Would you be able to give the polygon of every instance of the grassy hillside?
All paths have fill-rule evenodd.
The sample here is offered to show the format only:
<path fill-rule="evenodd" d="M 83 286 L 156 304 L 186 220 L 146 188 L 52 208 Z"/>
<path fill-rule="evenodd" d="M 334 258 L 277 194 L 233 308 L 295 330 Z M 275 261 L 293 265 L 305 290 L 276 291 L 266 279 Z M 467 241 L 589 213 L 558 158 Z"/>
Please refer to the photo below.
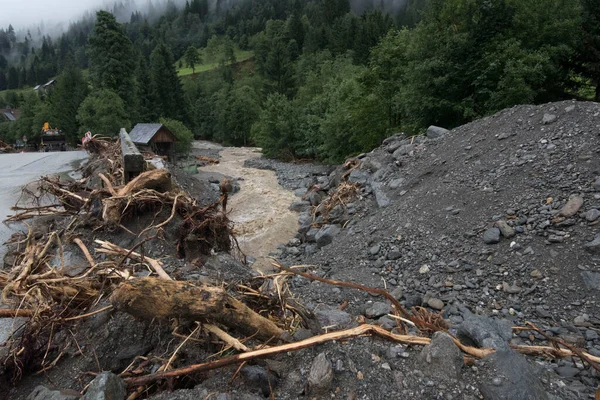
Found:
<path fill-rule="evenodd" d="M 215 69 L 219 66 L 219 61 L 211 59 L 205 56 L 205 49 L 199 49 L 200 56 L 203 61 L 203 63 L 195 67 L 195 72 L 197 73 L 209 71 Z M 254 55 L 253 51 L 245 50 L 240 50 L 239 48 L 235 48 L 235 54 L 237 63 L 245 61 L 249 59 Z M 192 69 L 186 67 L 178 68 L 180 60 L 185 67 L 185 60 L 181 59 L 176 62 L 177 71 L 179 76 L 183 77 L 192 74 Z"/>

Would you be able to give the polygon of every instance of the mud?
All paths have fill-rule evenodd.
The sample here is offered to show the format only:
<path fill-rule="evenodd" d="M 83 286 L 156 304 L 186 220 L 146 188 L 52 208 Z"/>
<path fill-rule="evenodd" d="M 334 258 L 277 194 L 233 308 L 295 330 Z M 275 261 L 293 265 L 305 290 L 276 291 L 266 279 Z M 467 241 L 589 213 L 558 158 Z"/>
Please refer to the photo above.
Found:
<path fill-rule="evenodd" d="M 277 245 L 284 243 L 295 236 L 298 228 L 297 214 L 289 210 L 289 205 L 297 199 L 294 194 L 280 185 L 274 171 L 245 167 L 244 163 L 248 160 L 256 159 L 262 157 L 260 148 L 223 148 L 209 142 L 195 142 L 194 147 L 198 149 L 207 149 L 219 150 L 220 163 L 198 169 L 203 172 L 219 173 L 237 179 L 241 190 L 228 200 L 228 213 L 230 218 L 235 224 L 235 231 L 241 250 L 252 259 L 256 259 L 252 267 L 263 272 L 271 268 L 271 260 L 268 255 L 277 250 Z"/>

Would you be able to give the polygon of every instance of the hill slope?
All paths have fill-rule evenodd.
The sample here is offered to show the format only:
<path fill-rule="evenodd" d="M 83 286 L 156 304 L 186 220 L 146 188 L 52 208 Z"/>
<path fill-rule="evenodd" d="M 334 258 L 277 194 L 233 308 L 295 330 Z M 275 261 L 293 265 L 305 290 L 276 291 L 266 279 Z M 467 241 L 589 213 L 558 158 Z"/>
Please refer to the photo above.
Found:
<path fill-rule="evenodd" d="M 433 310 L 442 309 L 456 331 L 471 312 L 508 319 L 512 326 L 522 326 L 530 320 L 553 335 L 588 348 L 592 354 L 600 354 L 599 327 L 600 254 L 598 244 L 589 244 L 595 238 L 600 220 L 600 184 L 593 185 L 600 175 L 600 104 L 568 101 L 537 106 L 518 106 L 458 128 L 434 140 L 423 137 L 407 139 L 400 135 L 387 139 L 382 147 L 359 157 L 361 165 L 350 173 L 348 181 L 362 183 L 361 199 L 346 206 L 355 215 L 330 218 L 330 224 L 348 222 L 332 243 L 316 251 L 314 230 L 307 230 L 314 221 L 305 213 L 300 216 L 302 246 L 299 252 L 287 247 L 284 252 L 287 264 L 311 264 L 314 272 L 337 280 L 352 281 L 376 287 L 386 287 L 400 298 L 406 307 L 423 305 Z M 333 292 L 327 287 L 300 284 L 297 288 L 302 297 L 337 307 L 349 300 L 348 312 L 369 316 L 373 298 L 345 290 Z M 564 398 L 593 393 L 597 384 L 590 371 L 569 368 L 563 361 L 543 364 L 545 372 L 553 371 L 546 382 L 556 379 L 566 384 L 568 390 L 560 395 Z M 529 332 L 515 333 L 511 344 L 532 344 Z M 326 188 L 341 175 L 339 171 L 319 180 L 320 188 Z M 494 238 L 501 233 L 496 227 L 501 227 L 508 237 Z M 422 394 L 417 398 L 432 398 Z"/>

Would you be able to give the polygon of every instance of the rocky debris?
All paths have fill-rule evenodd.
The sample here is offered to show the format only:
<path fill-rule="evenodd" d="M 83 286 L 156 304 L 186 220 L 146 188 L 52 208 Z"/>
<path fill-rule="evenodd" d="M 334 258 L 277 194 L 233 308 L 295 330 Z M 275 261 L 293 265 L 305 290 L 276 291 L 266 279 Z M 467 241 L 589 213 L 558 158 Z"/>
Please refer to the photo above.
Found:
<path fill-rule="evenodd" d="M 313 361 L 310 370 L 307 383 L 309 393 L 324 393 L 330 390 L 333 380 L 333 370 L 330 362 L 325 354 L 326 353 L 320 353 Z"/>
<path fill-rule="evenodd" d="M 544 388 L 543 384 L 525 358 L 521 355 L 509 349 L 505 349 L 494 353 L 486 357 L 478 363 L 483 371 L 482 377 L 479 388 L 484 399 L 499 400 L 522 399 L 525 400 L 540 400 L 549 399 L 548 395 Z"/>
<path fill-rule="evenodd" d="M 338 235 L 341 231 L 340 227 L 336 225 L 324 225 L 315 235 L 315 241 L 319 247 L 323 247 L 328 245 L 332 243 L 334 237 Z"/>
<path fill-rule="evenodd" d="M 76 400 L 80 398 L 80 394 L 78 392 L 71 390 L 51 390 L 44 386 L 40 385 L 35 388 L 32 393 L 28 396 L 26 400 Z"/>
<path fill-rule="evenodd" d="M 431 139 L 437 139 L 442 137 L 448 134 L 450 132 L 447 129 L 435 126 L 431 126 L 427 129 L 426 134 L 426 136 Z"/>
<path fill-rule="evenodd" d="M 468 312 L 463 315 L 464 321 L 457 327 L 457 337 L 464 343 L 470 343 L 482 348 L 490 348 L 500 350 L 508 348 L 508 343 L 512 337 L 512 333 L 511 324 L 505 320 L 498 320 Z"/>
<path fill-rule="evenodd" d="M 430 344 L 423 347 L 421 352 L 418 357 L 417 366 L 425 375 L 440 381 L 457 380 L 461 378 L 461 370 L 464 363 L 464 359 L 460 350 L 454 342 L 451 336 L 443 332 L 436 332 L 433 336 Z"/>
<path fill-rule="evenodd" d="M 501 229 L 495 227 L 494 228 L 490 228 L 484 232 L 483 239 L 486 244 L 496 244 L 500 242 Z"/>
<path fill-rule="evenodd" d="M 95 377 L 90 384 L 85 394 L 80 400 L 121 400 L 125 399 L 127 392 L 125 382 L 120 377 L 110 372 L 103 372 Z"/>

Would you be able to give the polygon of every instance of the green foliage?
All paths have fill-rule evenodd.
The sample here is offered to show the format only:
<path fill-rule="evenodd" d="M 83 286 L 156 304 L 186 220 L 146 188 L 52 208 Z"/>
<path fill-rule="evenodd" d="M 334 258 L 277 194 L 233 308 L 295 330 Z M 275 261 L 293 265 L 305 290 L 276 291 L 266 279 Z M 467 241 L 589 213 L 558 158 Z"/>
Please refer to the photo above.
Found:
<path fill-rule="evenodd" d="M 88 40 L 87 54 L 89 58 L 90 81 L 94 90 L 107 89 L 117 93 L 124 102 L 126 109 L 130 112 L 135 111 L 135 83 L 134 79 L 135 69 L 135 55 L 131 41 L 125 34 L 122 26 L 118 23 L 113 15 L 105 11 L 98 11 L 97 18 L 93 33 Z"/>
<path fill-rule="evenodd" d="M 296 149 L 298 145 L 297 118 L 296 111 L 291 101 L 281 94 L 277 93 L 272 93 L 267 99 L 258 120 L 252 127 L 251 135 L 257 145 L 262 147 L 264 156 L 269 157 L 291 159 L 296 156 Z"/>
<path fill-rule="evenodd" d="M 162 124 L 174 134 L 179 141 L 175 144 L 175 151 L 180 154 L 187 154 L 191 148 L 192 143 L 194 139 L 194 135 L 190 129 L 186 127 L 186 125 L 181 122 L 177 120 L 165 118 L 162 118 L 158 121 Z"/>
<path fill-rule="evenodd" d="M 86 97 L 88 92 L 88 86 L 80 70 L 75 66 L 71 64 L 65 68 L 62 74 L 58 77 L 56 86 L 50 96 L 50 107 L 53 118 L 49 122 L 60 129 L 66 137 L 68 141 L 74 144 L 78 138 L 79 124 L 77 120 L 77 113 L 79 107 Z"/>
<path fill-rule="evenodd" d="M 80 134 L 89 131 L 95 135 L 113 137 L 118 135 L 121 128 L 130 129 L 131 125 L 124 103 L 117 93 L 107 89 L 102 89 L 92 93 L 86 97 L 78 110 L 77 119 L 80 125 Z"/>

